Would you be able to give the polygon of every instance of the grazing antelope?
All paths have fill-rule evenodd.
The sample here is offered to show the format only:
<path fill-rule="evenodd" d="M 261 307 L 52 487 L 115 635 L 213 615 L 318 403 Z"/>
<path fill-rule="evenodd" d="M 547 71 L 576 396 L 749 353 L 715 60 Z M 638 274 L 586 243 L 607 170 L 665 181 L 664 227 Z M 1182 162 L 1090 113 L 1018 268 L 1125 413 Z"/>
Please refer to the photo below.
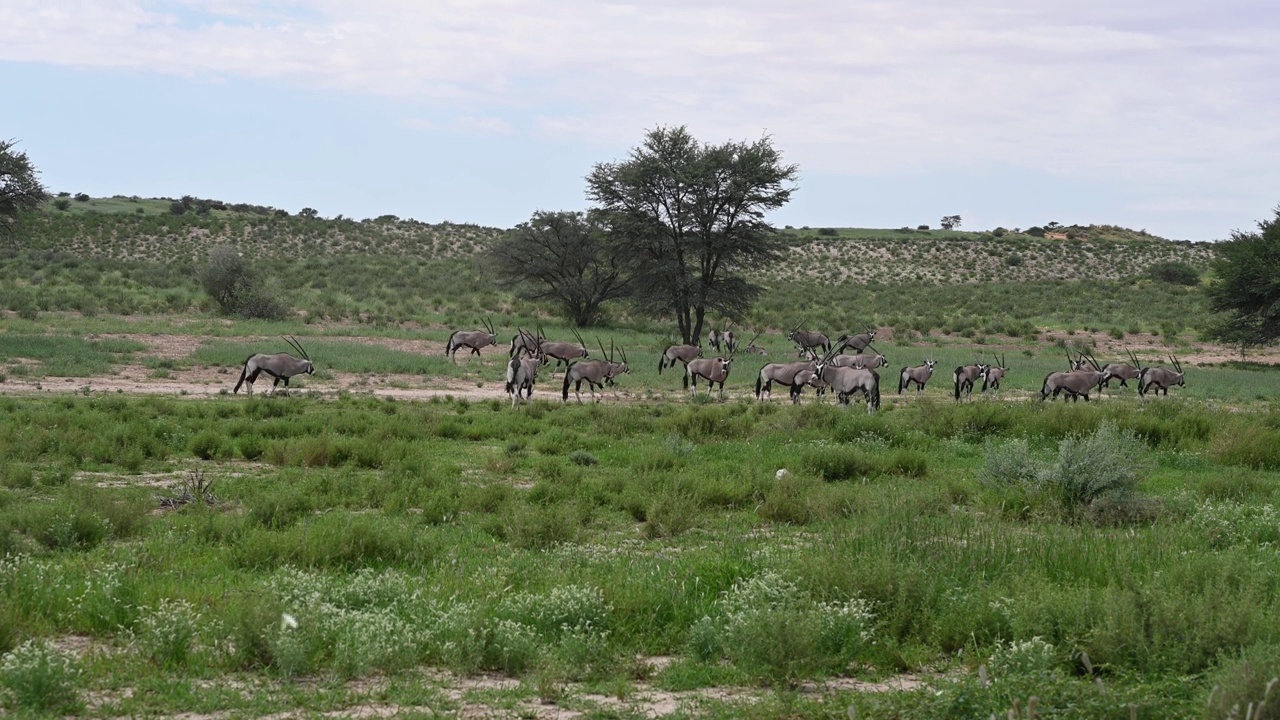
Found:
<path fill-rule="evenodd" d="M 273 378 L 273 388 L 278 386 L 282 380 L 286 388 L 289 386 L 289 379 L 293 376 L 301 374 L 314 374 L 314 366 L 309 356 L 296 339 L 290 336 L 284 339 L 303 357 L 300 359 L 287 353 L 271 354 L 255 354 L 246 359 L 241 374 L 233 392 L 237 394 L 241 386 L 247 383 L 247 394 L 251 396 L 253 392 L 253 387 L 261 372 L 265 372 Z"/>
<path fill-rule="evenodd" d="M 1167 397 L 1169 387 L 1176 386 L 1185 387 L 1185 374 L 1178 360 L 1170 354 L 1169 359 L 1175 370 L 1170 370 L 1164 367 L 1158 366 L 1143 368 L 1139 380 L 1139 394 L 1144 396 L 1155 386 L 1155 394 L 1159 396 L 1161 389 Z"/>
<path fill-rule="evenodd" d="M 981 391 L 985 393 L 989 389 L 998 392 L 1003 378 L 1008 369 L 1007 362 L 1003 354 L 997 358 L 997 363 L 992 365 L 988 365 L 986 370 L 983 374 L 983 385 Z"/>
<path fill-rule="evenodd" d="M 829 351 L 831 347 L 830 340 L 827 335 L 816 331 L 800 330 L 800 323 L 787 334 L 788 339 L 795 343 L 800 352 L 800 357 L 804 357 L 806 352 L 811 349 L 820 348 L 824 353 Z"/>
<path fill-rule="evenodd" d="M 879 376 L 874 370 L 863 368 L 837 367 L 829 361 L 843 350 L 843 343 L 839 343 L 834 350 L 829 351 L 817 365 L 815 373 L 837 397 L 839 404 L 848 407 L 852 395 L 861 394 L 866 397 L 868 414 L 880 408 L 881 402 L 879 384 Z"/>
<path fill-rule="evenodd" d="M 756 354 L 762 356 L 767 356 L 768 354 L 767 350 L 760 346 L 753 344 L 749 344 L 744 350 L 745 353 L 752 354 Z"/>
<path fill-rule="evenodd" d="M 980 363 L 957 367 L 953 374 L 955 399 L 960 401 L 962 392 L 971 398 L 972 391 L 976 380 L 984 375 L 987 369 L 987 365 Z"/>
<path fill-rule="evenodd" d="M 455 331 L 449 336 L 444 353 L 456 363 L 456 353 L 461 347 L 469 348 L 473 355 L 479 356 L 481 348 L 487 347 L 496 344 L 496 335 L 491 320 L 485 320 L 484 325 L 485 330 L 467 331 Z"/>
<path fill-rule="evenodd" d="M 1079 369 L 1068 372 L 1054 372 L 1047 375 L 1042 385 L 1041 396 L 1042 401 L 1048 398 L 1050 394 L 1056 399 L 1060 393 L 1066 393 L 1064 400 L 1068 397 L 1075 402 L 1082 396 L 1088 403 L 1090 391 L 1100 386 L 1107 374 L 1096 362 L 1091 356 L 1087 357 L 1081 352 L 1081 360 L 1073 362 L 1073 366 L 1080 364 L 1082 360 L 1092 366 L 1088 369 Z"/>
<path fill-rule="evenodd" d="M 680 345 L 674 344 L 668 346 L 663 352 L 660 358 L 658 369 L 660 375 L 665 367 L 673 367 L 678 362 L 687 365 L 692 360 L 701 356 L 702 352 L 701 346 L 693 345 Z"/>
<path fill-rule="evenodd" d="M 1123 363 L 1110 363 L 1103 368 L 1108 372 L 1108 376 L 1103 382 L 1102 387 L 1109 390 L 1109 383 L 1111 379 L 1119 379 L 1121 387 L 1127 387 L 1127 380 L 1132 379 L 1139 379 L 1142 367 L 1140 362 L 1132 351 L 1128 349 L 1128 353 L 1133 364 Z"/>
<path fill-rule="evenodd" d="M 531 357 L 526 357 L 521 354 L 512 355 L 508 364 L 506 375 L 506 392 L 512 397 L 512 408 L 516 407 L 521 401 L 521 391 L 525 391 L 525 399 L 530 398 L 540 365 L 541 357 L 535 350 L 535 355 Z"/>
<path fill-rule="evenodd" d="M 570 385 L 574 385 L 575 397 L 581 402 L 580 393 L 581 383 L 586 382 L 592 395 L 593 402 L 597 401 L 595 391 L 597 387 L 601 389 L 615 377 L 630 372 L 625 352 L 621 347 L 617 349 L 622 358 L 622 363 L 613 362 L 613 345 L 611 340 L 611 349 L 606 359 L 577 361 L 570 363 L 565 372 L 562 390 L 562 400 L 567 402 Z M 601 343 L 602 354 L 605 352 Z"/>
<path fill-rule="evenodd" d="M 578 343 L 544 341 L 541 346 L 544 357 L 544 364 L 553 359 L 557 362 L 552 369 L 552 376 L 562 363 L 567 366 L 577 359 L 589 357 L 589 352 L 581 336 L 576 329 L 570 329 Z"/>
<path fill-rule="evenodd" d="M 539 353 L 541 346 L 546 339 L 540 324 L 539 323 L 536 335 L 532 335 L 522 330 L 519 331 L 517 335 L 512 338 L 509 351 L 509 357 L 514 357 L 518 354 L 522 354 L 531 357 Z"/>
<path fill-rule="evenodd" d="M 904 367 L 900 372 L 900 379 L 898 393 L 901 394 L 904 389 L 909 389 L 912 383 L 916 383 L 916 390 L 917 394 L 921 393 L 929 380 L 937 363 L 932 359 L 926 359 L 923 365 L 914 367 Z"/>
<path fill-rule="evenodd" d="M 870 345 L 875 338 L 876 332 L 873 328 L 867 327 L 864 333 L 851 336 L 843 336 L 838 340 L 841 342 L 847 342 L 847 347 L 851 348 L 857 353 L 863 353 Z"/>

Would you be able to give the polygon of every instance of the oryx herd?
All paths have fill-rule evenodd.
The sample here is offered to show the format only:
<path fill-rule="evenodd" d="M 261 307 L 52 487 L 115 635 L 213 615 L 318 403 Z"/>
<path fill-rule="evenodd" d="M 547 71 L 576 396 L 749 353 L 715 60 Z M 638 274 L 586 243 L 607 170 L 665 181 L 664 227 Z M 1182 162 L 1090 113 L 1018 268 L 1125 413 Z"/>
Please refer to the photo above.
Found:
<path fill-rule="evenodd" d="M 881 405 L 880 378 L 877 370 L 888 366 L 889 359 L 872 346 L 877 331 L 869 326 L 862 333 L 841 335 L 833 342 L 826 333 L 801 329 L 802 322 L 786 333 L 800 355 L 799 361 L 765 363 L 756 374 L 755 396 L 758 401 L 770 400 L 774 383 L 787 386 L 791 403 L 799 403 L 805 387 L 813 388 L 819 398 L 829 391 L 846 407 L 856 395 L 861 397 L 870 413 Z M 584 338 L 572 328 L 573 342 L 548 341 L 540 323 L 533 334 L 521 328 L 510 340 L 504 386 L 514 408 L 531 397 L 540 369 L 556 361 L 549 371 L 552 376 L 563 366 L 561 401 L 568 401 L 571 386 L 579 403 L 584 382 L 595 401 L 596 391 L 612 385 L 615 379 L 630 372 L 625 350 L 610 342 L 608 351 L 597 336 L 601 357 L 592 359 Z M 1112 379 L 1127 387 L 1128 380 L 1136 380 L 1139 396 L 1166 394 L 1171 386 L 1185 387 L 1185 373 L 1176 356 L 1168 356 L 1172 367 L 1145 366 L 1130 349 L 1129 361 L 1101 365 L 1090 353 L 1079 351 L 1075 359 L 1067 349 L 1069 369 L 1046 374 L 1040 389 L 1040 399 L 1090 399 L 1090 393 L 1108 388 Z M 758 332 L 743 346 L 732 329 L 710 331 L 707 344 L 720 355 L 704 358 L 701 344 L 669 344 L 659 356 L 658 373 L 682 365 L 682 385 L 695 398 L 699 380 L 706 382 L 708 397 L 716 386 L 722 398 L 737 352 L 766 355 L 766 350 L 754 344 L 762 333 Z M 234 392 L 245 384 L 250 395 L 261 372 L 272 376 L 274 387 L 296 375 L 316 372 L 310 356 L 292 335 L 286 339 L 301 358 L 287 353 L 251 355 L 245 362 Z M 998 392 L 1009 367 L 1004 355 L 994 355 L 989 360 L 956 367 L 952 374 L 954 400 L 970 399 L 979 380 L 982 393 Z M 445 345 L 445 355 L 455 362 L 458 349 L 467 348 L 477 357 L 482 349 L 496 344 L 497 334 L 491 319 L 483 320 L 483 329 L 452 331 Z M 898 374 L 898 395 L 913 388 L 921 395 L 936 369 L 937 361 L 931 356 L 920 365 L 902 368 Z"/>

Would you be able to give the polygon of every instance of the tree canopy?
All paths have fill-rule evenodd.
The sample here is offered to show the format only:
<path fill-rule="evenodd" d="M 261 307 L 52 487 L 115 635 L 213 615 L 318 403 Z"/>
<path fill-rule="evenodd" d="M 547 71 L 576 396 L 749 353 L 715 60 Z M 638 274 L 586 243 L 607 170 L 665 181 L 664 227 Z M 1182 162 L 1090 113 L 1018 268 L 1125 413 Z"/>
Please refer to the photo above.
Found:
<path fill-rule="evenodd" d="M 19 219 L 22 213 L 34 210 L 49 197 L 47 191 L 38 179 L 38 171 L 31 163 L 25 152 L 15 150 L 16 140 L 0 140 L 0 235 L 12 235 L 15 231 Z"/>
<path fill-rule="evenodd" d="M 675 317 L 684 343 L 698 342 L 708 309 L 739 320 L 762 289 L 741 276 L 742 269 L 774 260 L 781 246 L 777 232 L 763 218 L 789 201 L 798 172 L 797 165 L 783 163 L 768 136 L 754 142 L 701 143 L 684 127 L 652 129 L 625 161 L 597 164 L 588 176 L 588 197 L 597 203 L 631 279 L 631 299 L 639 311 L 654 317 Z"/>
<path fill-rule="evenodd" d="M 530 299 L 548 299 L 558 304 L 570 320 L 580 327 L 593 324 L 603 302 L 625 295 L 626 285 L 621 263 L 599 222 L 581 212 L 536 212 L 530 220 L 517 226 L 504 238 L 495 243 L 490 251 L 496 270 L 501 277 L 518 285 L 517 294 Z"/>
<path fill-rule="evenodd" d="M 1257 232 L 1232 231 L 1232 239 L 1216 244 L 1217 256 L 1211 265 L 1217 278 L 1208 291 L 1212 309 L 1226 315 L 1214 334 L 1220 339 L 1243 346 L 1269 344 L 1280 337 L 1280 206 L 1277 206 L 1274 218 L 1259 222 Z"/>

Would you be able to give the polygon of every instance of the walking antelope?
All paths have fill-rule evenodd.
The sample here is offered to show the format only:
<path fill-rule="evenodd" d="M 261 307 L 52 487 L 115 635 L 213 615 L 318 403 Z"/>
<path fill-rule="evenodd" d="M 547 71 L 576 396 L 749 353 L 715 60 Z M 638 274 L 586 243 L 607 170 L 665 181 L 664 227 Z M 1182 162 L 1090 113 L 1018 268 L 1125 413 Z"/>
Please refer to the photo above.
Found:
<path fill-rule="evenodd" d="M 717 383 L 719 383 L 719 394 L 723 399 L 724 391 L 724 384 L 729 375 L 735 353 L 731 350 L 728 357 L 704 358 L 692 359 L 686 366 L 686 373 L 683 385 L 690 390 L 691 397 L 696 396 L 697 378 L 702 378 L 708 381 L 708 397 Z M 751 339 L 752 344 L 758 337 L 760 333 Z"/>
<path fill-rule="evenodd" d="M 875 338 L 876 332 L 873 328 L 867 327 L 866 332 L 851 336 L 843 336 L 838 340 L 841 342 L 847 342 L 847 347 L 851 348 L 857 353 L 863 353 L 870 345 Z"/>
<path fill-rule="evenodd" d="M 898 393 L 901 394 L 904 389 L 909 389 L 912 383 L 916 383 L 916 390 L 917 394 L 921 393 L 929 380 L 937 363 L 932 359 L 926 359 L 923 365 L 914 367 L 904 367 L 900 372 L 900 379 Z"/>
<path fill-rule="evenodd" d="M 1103 368 L 1108 374 L 1107 378 L 1103 380 L 1102 388 L 1109 389 L 1109 383 L 1111 379 L 1119 379 L 1121 387 L 1127 387 L 1127 380 L 1132 379 L 1139 379 L 1142 367 L 1140 362 L 1132 350 L 1128 350 L 1129 357 L 1133 364 L 1123 363 L 1110 363 Z"/>
<path fill-rule="evenodd" d="M 553 376 L 562 363 L 567 366 L 577 359 L 589 357 L 589 352 L 581 336 L 576 329 L 570 329 L 578 343 L 544 341 L 541 345 L 545 363 L 551 360 L 556 360 L 556 365 L 552 369 Z"/>
<path fill-rule="evenodd" d="M 512 407 L 515 408 L 521 401 L 521 391 L 525 391 L 525 399 L 530 398 L 537 375 L 541 360 L 540 351 L 536 350 L 533 356 L 527 357 L 520 353 L 513 355 L 508 364 L 506 375 L 506 392 L 512 397 Z M 530 336 L 527 340 L 535 340 Z M 528 335 L 521 330 L 522 335 Z"/>
<path fill-rule="evenodd" d="M 693 345 L 682 345 L 672 344 L 667 347 L 660 358 L 658 369 L 660 375 L 665 367 L 673 367 L 678 362 L 687 365 L 692 360 L 701 356 L 702 352 L 701 346 Z"/>
<path fill-rule="evenodd" d="M 241 374 L 233 392 L 237 394 L 241 386 L 247 383 L 247 394 L 252 396 L 254 384 L 261 373 L 265 372 L 273 378 L 273 388 L 278 386 L 282 380 L 287 389 L 290 377 L 301 374 L 314 374 L 314 366 L 307 353 L 293 335 L 284 339 L 303 357 L 300 359 L 287 353 L 271 354 L 255 354 L 246 359 Z"/>
<path fill-rule="evenodd" d="M 820 348 L 824 353 L 829 351 L 831 347 L 831 343 L 829 337 L 821 332 L 804 330 L 800 330 L 800 323 L 787 334 L 788 339 L 795 343 L 800 352 L 800 357 L 805 357 L 805 352 L 813 348 Z"/>
<path fill-rule="evenodd" d="M 593 401 L 597 401 L 595 393 L 597 387 L 601 389 L 615 377 L 630 372 L 625 352 L 622 348 L 616 348 L 622 359 L 621 364 L 613 361 L 613 345 L 611 340 L 611 348 L 605 359 L 573 361 L 565 370 L 562 392 L 562 400 L 567 402 L 570 385 L 574 385 L 575 397 L 581 402 L 580 393 L 581 383 L 587 382 Z M 601 343 L 602 354 L 605 352 Z"/>
<path fill-rule="evenodd" d="M 479 356 L 481 348 L 487 347 L 496 344 L 496 333 L 490 320 L 484 320 L 484 330 L 466 331 L 455 331 L 449 336 L 444 353 L 456 363 L 456 353 L 461 347 L 469 348 L 473 355 Z"/>
<path fill-rule="evenodd" d="M 840 405 L 849 406 L 851 397 L 856 394 L 862 394 L 866 397 L 868 414 L 880 408 L 881 402 L 879 384 L 879 376 L 874 370 L 863 368 L 839 367 L 830 363 L 831 359 L 843 351 L 843 341 L 827 353 L 817 365 L 815 373 L 837 397 Z"/>
<path fill-rule="evenodd" d="M 790 388 L 792 403 L 798 402 L 801 390 L 806 381 L 799 378 L 800 373 L 807 372 L 812 376 L 817 366 L 817 357 L 810 351 L 810 360 L 787 363 L 770 363 L 763 366 L 758 373 L 755 389 L 756 399 L 761 400 L 768 396 L 771 400 L 771 389 L 773 383 L 785 384 Z"/>
<path fill-rule="evenodd" d="M 1155 394 L 1159 396 L 1161 389 L 1167 397 L 1168 388 L 1175 385 L 1185 387 L 1185 374 L 1178 360 L 1170 354 L 1169 359 L 1175 370 L 1159 366 L 1149 367 L 1142 369 L 1139 381 L 1139 394 L 1144 396 L 1155 386 Z"/>
<path fill-rule="evenodd" d="M 1086 357 L 1084 353 L 1080 354 L 1081 361 L 1085 361 L 1092 367 L 1088 369 L 1079 369 L 1068 372 L 1054 372 L 1047 375 L 1042 385 L 1041 396 L 1042 401 L 1048 398 L 1050 394 L 1056 399 L 1060 393 L 1065 392 L 1064 403 L 1068 396 L 1075 402 L 1082 396 L 1088 403 L 1090 391 L 1099 386 L 1107 375 L 1091 356 Z M 1072 366 L 1077 365 L 1080 361 L 1075 361 Z"/>
<path fill-rule="evenodd" d="M 995 364 L 989 365 L 983 375 L 983 385 L 981 391 L 986 392 L 989 388 L 994 391 L 998 392 L 1003 378 L 1008 369 L 1007 362 L 1003 354 L 996 358 L 997 362 Z"/>
<path fill-rule="evenodd" d="M 976 380 L 985 374 L 988 366 L 980 362 L 976 364 L 957 367 L 953 374 L 955 399 L 960 401 L 962 392 L 966 393 L 966 397 L 970 397 Z"/>
<path fill-rule="evenodd" d="M 522 354 L 531 357 L 539 353 L 541 346 L 546 339 L 541 326 L 539 322 L 536 335 L 532 335 L 526 332 L 521 329 L 516 336 L 513 336 L 510 344 L 509 357 L 514 357 L 518 354 Z"/>

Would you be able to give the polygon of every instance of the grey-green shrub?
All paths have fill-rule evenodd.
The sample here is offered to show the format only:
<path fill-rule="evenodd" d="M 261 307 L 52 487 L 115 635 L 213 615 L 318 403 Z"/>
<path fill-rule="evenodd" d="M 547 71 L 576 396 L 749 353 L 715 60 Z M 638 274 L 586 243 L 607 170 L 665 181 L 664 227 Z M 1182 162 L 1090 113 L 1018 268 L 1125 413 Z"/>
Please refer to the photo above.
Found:
<path fill-rule="evenodd" d="M 44 713 L 61 713 L 74 711 L 80 705 L 78 684 L 82 672 L 77 661 L 71 655 L 59 651 L 44 641 L 29 640 L 0 658 L 0 686 L 7 706 Z"/>
<path fill-rule="evenodd" d="M 1048 468 L 1041 476 L 1041 482 L 1054 493 L 1063 511 L 1070 516 L 1075 515 L 1099 498 L 1106 496 L 1113 500 L 1122 500 L 1132 497 L 1136 492 L 1138 484 L 1149 468 L 1146 445 L 1130 431 L 1120 431 L 1113 421 L 1107 420 L 1100 424 L 1096 431 L 1090 435 L 1070 435 L 1060 443 L 1057 462 Z"/>

